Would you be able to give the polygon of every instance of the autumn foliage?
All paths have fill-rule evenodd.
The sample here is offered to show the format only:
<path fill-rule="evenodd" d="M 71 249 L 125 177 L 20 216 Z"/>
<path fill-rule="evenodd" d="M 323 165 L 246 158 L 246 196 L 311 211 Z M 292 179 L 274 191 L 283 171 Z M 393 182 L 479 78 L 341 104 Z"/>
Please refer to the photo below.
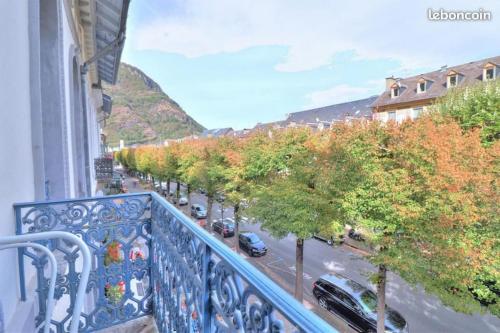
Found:
<path fill-rule="evenodd" d="M 127 169 L 153 175 L 158 179 L 176 179 L 194 188 L 204 188 L 210 197 L 223 192 L 233 204 L 249 206 L 248 214 L 258 217 L 263 227 L 279 238 L 293 232 L 299 239 L 307 239 L 326 226 L 342 227 L 346 223 L 366 230 L 369 240 L 377 250 L 370 257 L 371 261 L 396 272 L 408 281 L 422 286 L 440 297 L 444 303 L 464 312 L 478 311 L 481 305 L 488 306 L 492 313 L 499 315 L 500 278 L 499 225 L 498 203 L 499 199 L 500 145 L 490 128 L 488 134 L 477 127 L 466 128 L 449 115 L 432 114 L 400 124 L 360 123 L 340 124 L 325 132 L 314 132 L 304 129 L 254 133 L 251 137 L 190 140 L 164 147 L 146 146 L 124 149 L 115 156 Z"/>

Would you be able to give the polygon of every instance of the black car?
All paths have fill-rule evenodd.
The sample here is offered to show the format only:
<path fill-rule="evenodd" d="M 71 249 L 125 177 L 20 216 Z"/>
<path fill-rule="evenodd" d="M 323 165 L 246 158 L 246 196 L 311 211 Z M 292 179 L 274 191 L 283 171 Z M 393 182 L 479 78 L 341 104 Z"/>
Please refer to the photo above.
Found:
<path fill-rule="evenodd" d="M 244 250 L 251 256 L 264 256 L 267 252 L 267 248 L 260 238 L 256 234 L 249 232 L 245 233 L 239 234 L 239 244 L 240 248 Z"/>
<path fill-rule="evenodd" d="M 348 233 L 349 238 L 353 239 L 354 240 L 362 242 L 366 240 L 365 239 L 362 233 L 354 229 L 350 229 Z"/>
<path fill-rule="evenodd" d="M 235 232 L 235 227 L 234 223 L 230 220 L 228 219 L 221 220 L 219 220 L 213 223 L 212 227 L 215 232 L 219 233 L 225 237 L 229 237 L 234 236 Z"/>
<path fill-rule="evenodd" d="M 372 333 L 376 332 L 377 316 L 376 310 L 377 302 L 377 298 L 376 294 L 356 282 L 338 274 L 325 274 L 316 281 L 313 286 L 313 293 L 322 308 L 337 314 L 349 323 L 349 325 L 360 332 Z M 409 333 L 408 325 L 404 318 L 396 311 L 386 306 L 385 313 L 385 326 L 386 332 Z"/>

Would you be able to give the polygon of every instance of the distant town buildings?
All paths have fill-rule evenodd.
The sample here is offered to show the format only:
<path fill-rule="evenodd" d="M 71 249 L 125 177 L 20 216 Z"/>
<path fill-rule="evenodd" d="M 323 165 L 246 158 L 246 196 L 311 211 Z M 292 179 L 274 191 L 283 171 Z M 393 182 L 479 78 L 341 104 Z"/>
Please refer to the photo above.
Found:
<path fill-rule="evenodd" d="M 377 98 L 377 96 L 373 96 L 368 98 L 332 105 L 298 112 L 290 113 L 285 121 L 288 125 L 288 127 L 301 126 L 305 125 L 320 129 L 327 128 L 332 124 L 336 122 L 344 122 L 356 119 L 357 120 L 372 120 L 372 114 L 371 105 Z"/>
<path fill-rule="evenodd" d="M 288 114 L 285 120 L 266 123 L 258 123 L 252 130 L 273 130 L 286 128 L 305 127 L 309 127 L 319 131 L 330 128 L 333 123 L 340 122 L 346 122 L 354 120 L 372 120 L 372 113 L 371 104 L 376 100 L 378 96 L 373 96 L 368 98 L 312 109 L 292 113 Z"/>
<path fill-rule="evenodd" d="M 239 137 L 240 138 L 248 136 L 251 133 L 252 129 L 243 129 L 241 130 L 234 130 L 229 134 L 235 137 Z"/>
<path fill-rule="evenodd" d="M 229 134 L 234 131 L 233 129 L 229 127 L 230 128 L 224 128 L 208 129 L 204 130 L 200 135 L 201 138 L 215 138 L 225 136 Z"/>
<path fill-rule="evenodd" d="M 287 123 L 286 120 L 282 120 L 284 121 L 278 121 L 266 123 L 257 123 L 253 129 L 251 130 L 265 130 L 278 129 L 285 128 L 287 127 Z"/>

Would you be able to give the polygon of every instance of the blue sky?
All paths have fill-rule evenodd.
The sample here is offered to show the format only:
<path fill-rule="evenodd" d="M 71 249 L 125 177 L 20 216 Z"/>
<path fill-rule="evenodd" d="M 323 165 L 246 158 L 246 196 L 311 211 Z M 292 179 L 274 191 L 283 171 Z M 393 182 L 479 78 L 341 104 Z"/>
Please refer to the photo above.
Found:
<path fill-rule="evenodd" d="M 404 1 L 382 0 L 376 1 L 280 0 L 135 0 L 131 2 L 127 29 L 127 39 L 122 60 L 138 67 L 160 84 L 164 91 L 175 100 L 195 119 L 207 128 L 230 127 L 237 129 L 253 127 L 257 123 L 284 119 L 286 113 L 343 102 L 378 94 L 384 90 L 384 78 L 391 75 L 403 77 L 434 70 L 445 64 L 452 65 L 488 57 L 500 55 L 500 22 L 496 17 L 500 12 L 500 0 L 462 1 L 440 0 Z M 488 22 L 432 22 L 427 19 L 427 8 L 453 10 L 475 10 L 482 8 L 492 12 L 493 19 Z"/>

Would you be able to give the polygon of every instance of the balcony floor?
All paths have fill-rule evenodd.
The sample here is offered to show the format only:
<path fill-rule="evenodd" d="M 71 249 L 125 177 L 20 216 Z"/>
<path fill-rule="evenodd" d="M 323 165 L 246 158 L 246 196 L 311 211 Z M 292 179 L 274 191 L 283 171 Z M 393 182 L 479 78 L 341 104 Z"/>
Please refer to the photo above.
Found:
<path fill-rule="evenodd" d="M 129 321 L 125 323 L 117 325 L 101 330 L 97 331 L 97 333 L 159 333 L 157 328 L 153 316 L 147 316 L 135 320 Z"/>

